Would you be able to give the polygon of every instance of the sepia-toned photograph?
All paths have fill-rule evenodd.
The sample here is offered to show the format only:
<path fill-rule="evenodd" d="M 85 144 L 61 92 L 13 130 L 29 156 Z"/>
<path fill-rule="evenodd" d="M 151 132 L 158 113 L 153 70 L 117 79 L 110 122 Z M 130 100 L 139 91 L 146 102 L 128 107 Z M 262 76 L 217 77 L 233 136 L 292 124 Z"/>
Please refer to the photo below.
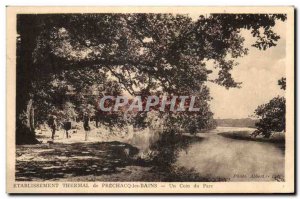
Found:
<path fill-rule="evenodd" d="M 290 193 L 294 192 L 294 7 L 288 7 L 157 7 L 87 7 L 7 7 L 7 192 L 12 193 Z"/>

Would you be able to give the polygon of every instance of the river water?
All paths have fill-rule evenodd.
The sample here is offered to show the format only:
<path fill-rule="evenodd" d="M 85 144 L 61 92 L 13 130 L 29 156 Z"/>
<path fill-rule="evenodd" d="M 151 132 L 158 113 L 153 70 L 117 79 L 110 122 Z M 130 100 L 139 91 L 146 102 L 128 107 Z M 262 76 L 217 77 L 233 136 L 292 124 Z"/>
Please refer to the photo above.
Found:
<path fill-rule="evenodd" d="M 183 167 L 188 169 L 192 169 L 203 177 L 212 178 L 224 178 L 230 181 L 272 181 L 276 180 L 280 181 L 284 179 L 284 153 L 272 143 L 241 140 L 233 139 L 224 137 L 218 134 L 220 133 L 242 131 L 246 131 L 253 132 L 254 129 L 248 128 L 224 127 L 219 127 L 207 133 L 198 134 L 197 136 L 203 137 L 203 141 L 191 144 L 188 148 L 179 152 L 177 160 L 175 164 L 179 167 Z"/>

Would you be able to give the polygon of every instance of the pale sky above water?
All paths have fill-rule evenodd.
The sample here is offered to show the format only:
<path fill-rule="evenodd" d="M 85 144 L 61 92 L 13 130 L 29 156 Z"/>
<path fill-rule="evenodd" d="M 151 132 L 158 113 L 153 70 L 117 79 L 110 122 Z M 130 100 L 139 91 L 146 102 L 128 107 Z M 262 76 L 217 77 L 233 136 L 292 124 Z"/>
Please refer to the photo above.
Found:
<path fill-rule="evenodd" d="M 284 91 L 278 86 L 278 81 L 281 77 L 285 77 L 286 61 L 285 55 L 286 53 L 286 26 L 284 22 L 280 22 L 278 21 L 274 29 L 281 37 L 276 46 L 264 51 L 259 50 L 251 46 L 255 40 L 250 34 L 250 31 L 243 31 L 242 34 L 245 38 L 245 45 L 249 50 L 248 55 L 238 59 L 239 65 L 232 70 L 232 77 L 238 82 L 242 82 L 242 88 L 232 88 L 228 90 L 223 87 L 210 83 L 208 85 L 213 99 L 211 102 L 211 108 L 215 118 L 245 118 L 252 115 L 257 106 L 267 102 L 276 96 L 280 95 L 280 96 L 284 95 Z"/>

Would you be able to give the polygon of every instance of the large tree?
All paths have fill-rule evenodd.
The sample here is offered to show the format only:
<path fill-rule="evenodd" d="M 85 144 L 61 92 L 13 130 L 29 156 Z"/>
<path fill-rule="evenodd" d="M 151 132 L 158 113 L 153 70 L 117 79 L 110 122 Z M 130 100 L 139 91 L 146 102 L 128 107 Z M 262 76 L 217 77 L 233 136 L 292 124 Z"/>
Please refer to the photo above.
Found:
<path fill-rule="evenodd" d="M 62 73 L 75 73 L 82 70 L 104 73 L 118 81 L 121 89 L 133 95 L 144 93 L 164 93 L 170 95 L 177 95 L 184 91 L 199 96 L 203 96 L 206 89 L 205 82 L 212 81 L 227 88 L 238 87 L 240 83 L 233 81 L 230 72 L 236 64 L 235 59 L 247 54 L 247 50 L 243 45 L 245 40 L 240 33 L 241 29 L 248 29 L 257 40 L 252 46 L 263 50 L 276 45 L 276 41 L 280 38 L 272 29 L 277 20 L 285 20 L 287 16 L 279 14 L 214 14 L 207 16 L 200 15 L 197 20 L 193 20 L 189 15 L 163 14 L 27 14 L 20 14 L 17 19 L 17 30 L 18 34 L 17 43 L 17 122 L 16 137 L 17 143 L 35 143 L 34 122 L 34 107 L 37 100 L 37 86 L 45 85 L 43 89 L 47 92 L 50 80 L 56 75 L 60 77 Z M 213 61 L 218 72 L 218 77 L 214 80 L 208 80 L 208 75 L 212 72 L 206 68 L 206 64 L 209 59 Z M 88 76 L 91 82 L 94 82 L 93 78 Z"/>
<path fill-rule="evenodd" d="M 284 96 L 277 96 L 270 100 L 268 103 L 264 104 L 258 106 L 254 112 L 256 116 L 259 120 L 255 125 L 257 129 L 258 130 L 254 131 L 253 136 L 261 135 L 265 137 L 265 138 L 269 138 L 274 132 L 285 132 L 286 130 L 286 100 Z M 278 84 L 282 90 L 286 90 L 286 78 L 280 78 L 282 79 L 278 80 Z"/>

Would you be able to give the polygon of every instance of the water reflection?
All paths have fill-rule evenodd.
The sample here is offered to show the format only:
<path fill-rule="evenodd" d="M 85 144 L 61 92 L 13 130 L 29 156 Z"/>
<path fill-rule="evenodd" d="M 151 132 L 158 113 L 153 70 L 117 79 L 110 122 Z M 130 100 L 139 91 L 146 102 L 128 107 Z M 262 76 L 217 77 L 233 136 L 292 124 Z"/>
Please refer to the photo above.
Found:
<path fill-rule="evenodd" d="M 278 180 L 280 181 L 284 179 L 284 155 L 278 147 L 271 143 L 232 139 L 218 135 L 219 132 L 241 131 L 241 128 L 218 128 L 216 129 L 204 134 L 199 134 L 203 139 L 201 143 L 193 143 L 186 149 L 179 152 L 176 162 L 176 166 L 188 169 L 192 169 L 197 173 L 203 177 L 211 180 L 218 179 L 223 179 L 227 181 L 271 181 Z M 252 132 L 252 129 L 247 129 L 243 128 L 242 130 L 247 130 Z"/>

